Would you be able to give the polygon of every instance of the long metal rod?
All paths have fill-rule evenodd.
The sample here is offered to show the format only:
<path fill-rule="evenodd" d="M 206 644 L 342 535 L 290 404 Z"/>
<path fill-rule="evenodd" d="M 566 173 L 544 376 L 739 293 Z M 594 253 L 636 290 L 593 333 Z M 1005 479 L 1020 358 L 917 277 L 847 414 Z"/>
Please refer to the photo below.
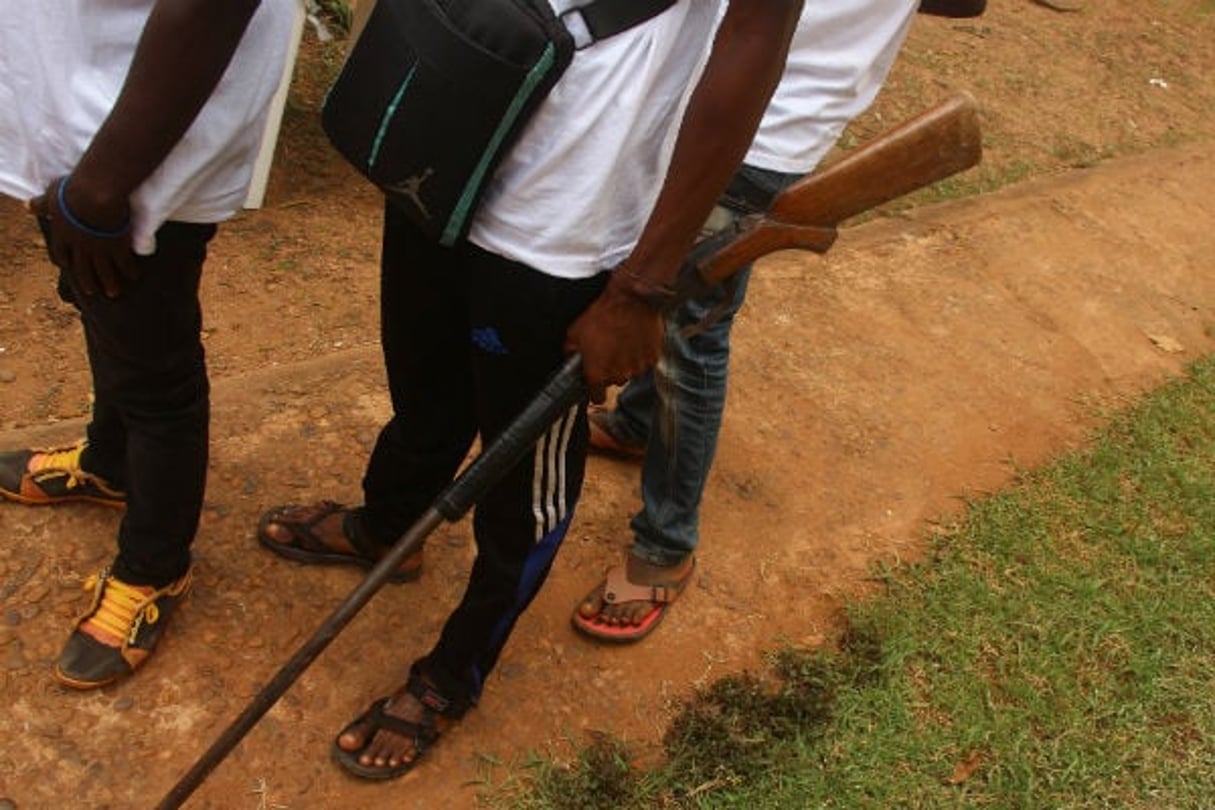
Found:
<path fill-rule="evenodd" d="M 586 396 L 581 357 L 575 353 L 515 420 L 489 444 L 378 562 L 354 591 L 342 602 L 159 803 L 156 810 L 175 810 L 186 800 L 387 581 L 405 559 L 412 554 L 441 523 L 459 519 L 533 446 L 559 415 Z M 962 96 L 949 100 L 868 144 L 867 155 L 890 159 L 882 144 L 892 152 L 907 152 L 905 142 L 927 143 L 936 146 L 935 158 L 916 162 L 897 174 L 897 182 L 888 182 L 879 197 L 865 200 L 867 205 L 877 204 L 977 164 L 982 154 L 973 98 Z M 775 222 L 760 217 L 759 223 L 786 226 L 775 230 L 784 236 L 764 241 L 763 249 L 752 249 L 743 259 L 723 247 L 737 236 L 740 241 L 749 234 L 720 234 L 697 245 L 685 266 L 679 297 L 695 297 L 696 291 L 719 281 L 744 261 L 751 261 L 770 251 L 786 248 L 800 248 L 826 252 L 834 238 L 834 226 L 823 227 L 822 218 L 807 214 L 806 194 L 815 190 L 815 184 L 806 179 L 783 192 L 769 211 L 774 218 L 783 203 L 794 207 Z M 871 162 L 844 159 L 828 177 L 841 183 L 860 170 L 853 164 Z"/>
<path fill-rule="evenodd" d="M 278 672 L 258 693 L 239 715 L 166 795 L 157 806 L 158 810 L 178 809 L 215 768 L 274 705 L 307 668 L 388 580 L 404 560 L 418 548 L 427 536 L 444 521 L 442 514 L 432 506 L 387 554 L 374 566 L 355 590 L 342 602 Z"/>
<path fill-rule="evenodd" d="M 366 575 L 364 579 L 331 614 L 183 776 L 157 806 L 158 810 L 174 810 L 180 807 L 365 605 L 387 582 L 403 561 L 420 548 L 425 539 L 443 522 L 457 520 L 482 497 L 539 439 L 559 415 L 580 401 L 585 394 L 580 354 L 570 357 L 544 388 L 515 420 L 480 453 Z"/>

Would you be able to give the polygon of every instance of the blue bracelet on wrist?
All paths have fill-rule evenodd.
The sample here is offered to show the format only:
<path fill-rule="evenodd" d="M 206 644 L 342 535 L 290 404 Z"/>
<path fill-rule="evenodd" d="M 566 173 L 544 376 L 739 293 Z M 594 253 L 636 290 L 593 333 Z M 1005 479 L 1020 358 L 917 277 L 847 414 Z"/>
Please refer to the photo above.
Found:
<path fill-rule="evenodd" d="M 69 175 L 59 182 L 56 196 L 59 209 L 66 221 L 76 229 L 96 238 L 107 239 L 119 238 L 127 235 L 131 229 L 131 223 L 129 219 L 121 228 L 109 231 L 99 230 L 84 223 L 72 212 L 67 203 L 65 193 L 66 188 L 71 176 Z"/>

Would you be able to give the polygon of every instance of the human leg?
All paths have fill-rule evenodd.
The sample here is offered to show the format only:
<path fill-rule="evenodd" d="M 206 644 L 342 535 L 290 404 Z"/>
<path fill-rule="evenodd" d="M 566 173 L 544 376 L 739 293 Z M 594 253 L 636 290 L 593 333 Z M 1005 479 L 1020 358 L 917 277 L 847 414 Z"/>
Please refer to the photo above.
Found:
<path fill-rule="evenodd" d="M 359 515 L 359 527 L 374 544 L 391 544 L 420 516 L 450 481 L 468 453 L 477 432 L 473 403 L 474 387 L 469 338 L 467 271 L 459 249 L 439 247 L 415 229 L 390 203 L 386 206 L 381 285 L 381 336 L 394 415 L 380 432 L 363 478 L 364 506 Z"/>
<path fill-rule="evenodd" d="M 416 694 L 419 681 L 442 700 L 439 715 L 455 720 L 475 703 L 515 623 L 542 584 L 569 525 L 582 482 L 587 440 L 584 412 L 579 405 L 559 419 L 528 456 L 517 463 L 479 502 L 473 519 L 478 551 L 463 600 L 448 618 L 436 646 L 413 666 L 412 688 L 401 688 L 381 708 L 380 714 L 423 725 L 437 711 Z M 536 394 L 563 360 L 562 345 L 567 326 L 601 292 L 603 279 L 572 281 L 556 279 L 468 245 L 464 262 L 470 273 L 469 335 L 472 341 L 477 426 L 485 442 L 491 442 Z M 356 764 L 360 776 L 396 775 L 404 763 L 413 762 L 427 739 L 405 729 L 384 727 L 373 711 L 351 724 L 338 738 L 339 762 Z"/>
<path fill-rule="evenodd" d="M 653 375 L 656 394 L 642 476 L 643 508 L 630 523 L 635 536 L 633 556 L 657 566 L 671 566 L 685 559 L 697 548 L 699 507 L 715 452 L 726 400 L 731 327 L 744 303 L 752 269 L 750 265 L 740 268 L 729 283 L 719 286 L 702 299 L 685 302 L 669 320 L 663 358 Z M 770 171 L 744 165 L 735 175 L 722 198 L 723 224 L 734 217 L 765 210 L 777 194 L 797 180 L 798 175 Z"/>
<path fill-rule="evenodd" d="M 704 301 L 686 303 L 669 319 L 663 356 L 649 383 L 654 395 L 650 432 L 642 467 L 642 509 L 629 523 L 635 538 L 630 552 L 580 604 L 572 618 L 575 628 L 598 639 L 623 642 L 636 641 L 648 635 L 685 587 L 694 569 L 693 554 L 697 545 L 699 506 L 713 459 L 725 401 L 730 327 L 745 298 L 750 267 L 737 274 L 732 289 L 718 289 Z M 691 335 L 685 333 L 712 311 L 718 319 L 702 331 Z"/>
<path fill-rule="evenodd" d="M 118 532 L 118 552 L 111 566 L 90 581 L 94 599 L 67 642 L 56 669 L 57 678 L 69 685 L 84 688 L 101 685 L 133 671 L 150 653 L 189 582 L 190 552 L 202 506 L 208 453 L 209 390 L 202 344 L 198 287 L 208 243 L 216 226 L 169 223 L 157 233 L 157 254 L 139 258 L 140 278 L 128 284 L 116 299 L 82 295 L 65 280 L 71 299 L 80 310 L 90 362 L 96 405 L 82 466 L 106 469 L 126 486 L 127 508 Z"/>
<path fill-rule="evenodd" d="M 744 301 L 752 267 L 741 268 L 728 286 L 718 287 L 702 300 L 685 302 L 668 320 L 667 339 L 659 366 L 646 378 L 631 382 L 620 393 L 628 412 L 612 416 L 612 426 L 630 436 L 640 435 L 640 426 L 645 425 L 646 446 L 642 471 L 642 508 L 629 523 L 635 539 L 626 560 L 609 574 L 632 585 L 681 590 L 692 569 L 692 556 L 699 542 L 699 507 L 715 453 L 726 398 L 731 326 Z M 650 599 L 608 599 L 606 580 L 580 604 L 573 617 L 574 626 L 595 636 L 627 641 L 645 637 L 670 602 Z M 733 217 L 766 209 L 776 194 L 797 180 L 798 176 L 742 166 L 720 201 L 726 216 L 718 218 L 723 226 Z M 711 315 L 711 321 L 704 329 L 695 327 Z M 640 416 L 649 401 L 648 419 Z"/>
<path fill-rule="evenodd" d="M 592 447 L 631 456 L 643 457 L 660 402 L 655 373 L 651 371 L 630 381 L 619 390 L 614 406 L 610 409 L 592 410 Z M 744 165 L 732 179 L 721 200 L 702 230 L 702 237 L 707 238 L 732 224 L 738 217 L 766 210 L 778 193 L 798 179 L 798 175 L 770 171 Z M 703 349 L 708 357 L 719 350 L 723 340 L 728 342 L 729 324 L 741 306 L 745 291 L 740 291 L 731 306 L 727 300 L 729 292 L 718 289 L 709 300 L 713 307 L 727 307 L 715 313 L 724 323 L 723 327 L 703 337 Z M 683 328 L 698 322 L 708 310 L 690 302 L 672 316 L 672 327 Z M 697 346 L 676 347 L 668 357 L 675 362 L 694 363 Z M 606 441 L 598 442 L 595 429 L 597 425 Z M 740 283 L 745 288 L 745 279 Z"/>
<path fill-rule="evenodd" d="M 726 398 L 731 329 L 735 316 L 744 302 L 751 269 L 747 266 L 734 275 L 732 288 L 717 288 L 705 300 L 685 302 L 668 322 L 663 357 L 654 373 L 656 397 L 651 430 L 642 469 L 642 509 L 630 523 L 635 539 L 632 555 L 659 567 L 677 565 L 693 553 L 698 541 L 699 507 L 715 452 Z M 690 335 L 686 333 L 713 312 L 718 319 L 702 331 Z"/>
<path fill-rule="evenodd" d="M 158 253 L 141 262 L 140 278 L 115 299 L 75 296 L 82 311 L 98 406 L 95 421 L 89 439 L 99 441 L 92 454 L 106 466 L 117 464 L 112 442 L 123 436 L 126 442 L 122 479 L 127 487 L 128 505 L 119 534 L 119 553 L 111 573 L 129 584 L 163 586 L 181 577 L 190 566 L 189 548 L 196 532 L 203 499 L 209 447 L 209 386 L 201 337 L 202 315 L 198 292 L 207 244 L 217 231 L 213 225 L 169 223 L 157 233 Z"/>
<path fill-rule="evenodd" d="M 476 432 L 469 347 L 465 271 L 456 252 L 428 241 L 391 204 L 385 207 L 381 264 L 381 337 L 393 414 L 379 434 L 363 477 L 364 504 L 352 509 L 330 509 L 326 503 L 276 507 L 264 514 L 257 534 L 262 545 L 296 561 L 317 563 L 294 552 L 303 549 L 323 554 L 342 555 L 361 566 L 378 559 L 423 512 L 450 481 L 466 455 Z M 421 566 L 421 551 L 402 566 L 416 575 Z"/>

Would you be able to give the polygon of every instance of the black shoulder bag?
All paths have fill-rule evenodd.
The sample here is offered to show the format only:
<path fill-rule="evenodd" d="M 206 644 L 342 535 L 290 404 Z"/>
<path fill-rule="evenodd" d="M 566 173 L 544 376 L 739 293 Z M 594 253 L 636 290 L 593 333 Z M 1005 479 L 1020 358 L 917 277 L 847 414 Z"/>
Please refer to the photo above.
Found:
<path fill-rule="evenodd" d="M 322 106 L 322 126 L 336 149 L 389 197 L 419 228 L 443 245 L 452 245 L 466 234 L 479 200 L 500 159 L 569 64 L 576 50 L 637 25 L 672 6 L 677 0 L 594 0 L 557 17 L 546 0 L 378 0 Z"/>

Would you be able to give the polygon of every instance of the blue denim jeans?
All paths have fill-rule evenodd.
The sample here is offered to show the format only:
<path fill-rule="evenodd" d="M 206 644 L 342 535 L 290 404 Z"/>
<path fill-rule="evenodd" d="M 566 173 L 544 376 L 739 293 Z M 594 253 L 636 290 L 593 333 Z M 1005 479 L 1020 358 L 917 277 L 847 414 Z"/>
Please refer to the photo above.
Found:
<path fill-rule="evenodd" d="M 746 265 L 734 277 L 733 285 L 719 287 L 700 300 L 686 302 L 669 316 L 663 355 L 654 370 L 631 381 L 620 391 L 608 425 L 614 434 L 627 441 L 646 444 L 641 483 L 643 508 L 629 523 L 635 538 L 631 553 L 646 562 L 666 566 L 678 564 L 696 549 L 699 538 L 699 508 L 716 449 L 726 397 L 731 326 L 744 301 L 752 267 Z M 720 203 L 735 217 L 765 208 L 772 197 L 800 177 L 743 165 Z M 711 326 L 689 336 L 684 331 L 725 302 Z"/>

